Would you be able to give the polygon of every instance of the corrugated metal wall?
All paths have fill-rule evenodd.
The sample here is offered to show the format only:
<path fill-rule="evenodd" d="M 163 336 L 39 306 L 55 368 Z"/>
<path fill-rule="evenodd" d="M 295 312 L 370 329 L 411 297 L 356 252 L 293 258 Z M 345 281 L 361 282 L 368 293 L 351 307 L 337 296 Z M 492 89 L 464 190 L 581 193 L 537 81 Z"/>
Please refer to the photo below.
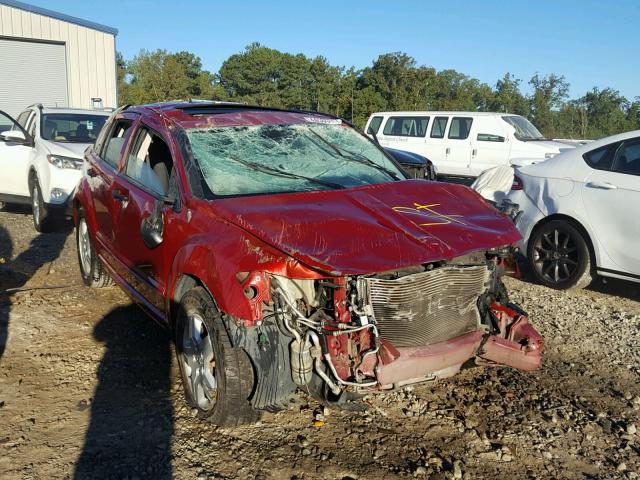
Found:
<path fill-rule="evenodd" d="M 69 107 L 82 108 L 92 108 L 91 98 L 97 97 L 102 98 L 104 107 L 117 107 L 116 90 L 115 57 L 115 36 L 111 34 L 9 6 L 0 4 L 0 37 L 9 37 L 47 41 L 64 42 L 66 51 L 66 74 L 68 85 L 68 99 Z M 0 65 L 2 65 L 2 50 L 0 50 Z"/>

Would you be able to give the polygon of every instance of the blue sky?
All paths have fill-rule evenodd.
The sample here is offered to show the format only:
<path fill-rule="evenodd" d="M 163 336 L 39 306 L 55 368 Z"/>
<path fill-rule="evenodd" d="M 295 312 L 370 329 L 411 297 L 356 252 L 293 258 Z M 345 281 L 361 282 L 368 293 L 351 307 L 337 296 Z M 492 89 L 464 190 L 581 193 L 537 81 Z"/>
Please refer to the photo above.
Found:
<path fill-rule="evenodd" d="M 452 68 L 493 85 L 507 70 L 525 82 L 536 72 L 562 74 L 571 83 L 571 97 L 580 96 L 593 87 L 613 87 L 630 99 L 640 95 L 640 0 L 618 0 L 614 2 L 565 0 L 499 1 L 489 0 L 425 1 L 350 1 L 346 0 L 255 2 L 236 0 L 217 1 L 113 0 L 23 0 L 29 3 L 118 28 L 117 47 L 128 60 L 141 49 L 163 48 L 171 51 L 188 50 L 200 56 L 206 69 L 216 71 L 227 57 L 255 41 L 279 50 L 311 56 L 324 55 L 332 64 L 361 67 L 367 66 L 381 53 L 403 51 L 414 57 L 418 63 L 441 69 Z"/>

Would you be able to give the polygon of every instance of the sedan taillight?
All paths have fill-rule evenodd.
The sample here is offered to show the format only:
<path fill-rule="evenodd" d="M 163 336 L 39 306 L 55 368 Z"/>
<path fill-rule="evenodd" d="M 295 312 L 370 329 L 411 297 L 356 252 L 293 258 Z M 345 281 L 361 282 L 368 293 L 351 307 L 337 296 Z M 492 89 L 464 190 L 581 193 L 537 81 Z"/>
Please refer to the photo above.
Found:
<path fill-rule="evenodd" d="M 512 191 L 517 190 L 523 190 L 524 188 L 523 182 L 522 181 L 518 176 L 514 176 L 513 182 L 511 188 Z"/>

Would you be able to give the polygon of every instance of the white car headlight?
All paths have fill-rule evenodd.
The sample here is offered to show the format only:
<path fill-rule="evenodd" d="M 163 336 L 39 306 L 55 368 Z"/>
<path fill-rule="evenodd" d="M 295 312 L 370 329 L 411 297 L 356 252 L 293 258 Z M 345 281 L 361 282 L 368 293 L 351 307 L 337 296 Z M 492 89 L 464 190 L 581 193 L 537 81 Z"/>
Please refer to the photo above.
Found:
<path fill-rule="evenodd" d="M 557 155 L 557 153 L 551 152 L 547 153 L 545 153 L 545 159 L 549 159 L 552 158 Z"/>
<path fill-rule="evenodd" d="M 48 162 L 58 168 L 63 169 L 71 169 L 80 170 L 83 165 L 83 160 L 75 158 L 57 155 L 51 155 L 50 153 L 47 157 Z"/>

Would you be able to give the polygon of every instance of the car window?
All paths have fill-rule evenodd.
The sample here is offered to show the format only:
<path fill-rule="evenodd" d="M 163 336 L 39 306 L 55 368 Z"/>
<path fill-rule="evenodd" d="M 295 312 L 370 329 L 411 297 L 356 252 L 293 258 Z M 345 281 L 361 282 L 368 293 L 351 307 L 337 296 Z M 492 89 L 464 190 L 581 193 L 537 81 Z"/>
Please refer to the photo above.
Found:
<path fill-rule="evenodd" d="M 479 133 L 478 132 L 477 139 L 478 141 L 497 142 L 503 142 L 505 141 L 505 137 L 493 134 Z"/>
<path fill-rule="evenodd" d="M 27 123 L 27 130 L 30 136 L 33 138 L 35 137 L 36 125 L 37 121 L 37 117 L 35 113 L 35 111 L 30 117 Z"/>
<path fill-rule="evenodd" d="M 104 115 L 69 113 L 42 114 L 42 120 L 41 137 L 46 140 L 68 143 L 94 143 L 98 135 L 109 116 Z"/>
<path fill-rule="evenodd" d="M 377 134 L 381 125 L 383 118 L 384 117 L 379 116 L 375 116 L 371 121 L 369 125 L 368 132 L 366 133 L 369 133 L 369 131 L 373 131 L 373 133 Z"/>
<path fill-rule="evenodd" d="M 384 135 L 396 136 L 419 137 L 425 137 L 429 120 L 430 117 L 406 116 L 389 117 L 386 123 L 383 131 Z"/>
<path fill-rule="evenodd" d="M 468 117 L 453 117 L 449 132 L 448 139 L 467 139 L 469 135 L 473 119 Z"/>
<path fill-rule="evenodd" d="M 431 130 L 431 135 L 430 133 L 431 138 L 444 138 L 446 128 L 448 121 L 449 117 L 435 117 Z"/>
<path fill-rule="evenodd" d="M 31 112 L 31 110 L 27 110 L 23 112 L 16 118 L 17 122 L 24 128 L 26 127 L 27 121 Z"/>
<path fill-rule="evenodd" d="M 117 167 L 123 146 L 124 146 L 131 132 L 131 128 L 133 123 L 131 120 L 121 119 L 116 121 L 109 137 L 103 148 L 101 156 L 106 162 L 115 167 Z"/>
<path fill-rule="evenodd" d="M 640 175 L 640 139 L 635 139 L 635 140 L 624 142 L 621 148 L 618 150 L 613 167 L 613 171 L 620 173 L 635 175 Z"/>
<path fill-rule="evenodd" d="M 173 162 L 169 148 L 160 136 L 151 131 L 143 127 L 139 129 L 134 141 L 133 146 L 128 156 L 125 174 L 141 186 L 158 195 L 167 195 L 169 188 L 169 179 L 173 169 Z"/>
<path fill-rule="evenodd" d="M 3 132 L 12 130 L 17 127 L 16 126 L 16 122 L 10 117 L 2 112 L 0 112 L 0 133 Z"/>
<path fill-rule="evenodd" d="M 610 170 L 612 166 L 616 151 L 622 142 L 617 142 L 590 151 L 583 154 L 583 158 L 590 167 L 600 170 Z"/>

